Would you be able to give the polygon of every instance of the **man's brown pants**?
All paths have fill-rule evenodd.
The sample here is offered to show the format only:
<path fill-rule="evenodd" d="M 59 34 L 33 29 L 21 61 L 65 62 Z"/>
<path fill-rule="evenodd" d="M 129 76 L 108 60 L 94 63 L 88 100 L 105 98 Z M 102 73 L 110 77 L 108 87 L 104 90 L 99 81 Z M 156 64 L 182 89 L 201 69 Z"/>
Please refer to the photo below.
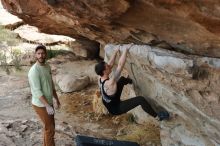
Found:
<path fill-rule="evenodd" d="M 54 115 L 48 115 L 48 114 L 45 107 L 38 107 L 34 105 L 32 105 L 35 111 L 38 115 L 43 123 L 44 128 L 44 132 L 43 136 L 44 136 L 43 146 L 55 146 L 54 138 L 55 132 L 55 126 Z"/>

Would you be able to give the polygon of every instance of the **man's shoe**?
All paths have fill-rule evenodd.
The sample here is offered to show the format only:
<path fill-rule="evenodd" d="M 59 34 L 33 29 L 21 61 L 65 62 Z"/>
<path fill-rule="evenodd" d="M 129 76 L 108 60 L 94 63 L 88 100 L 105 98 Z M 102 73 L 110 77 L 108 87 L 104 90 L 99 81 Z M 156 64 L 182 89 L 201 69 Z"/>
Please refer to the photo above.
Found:
<path fill-rule="evenodd" d="M 160 121 L 165 120 L 169 120 L 170 116 L 170 114 L 166 111 L 162 111 L 158 113 L 159 122 Z"/>

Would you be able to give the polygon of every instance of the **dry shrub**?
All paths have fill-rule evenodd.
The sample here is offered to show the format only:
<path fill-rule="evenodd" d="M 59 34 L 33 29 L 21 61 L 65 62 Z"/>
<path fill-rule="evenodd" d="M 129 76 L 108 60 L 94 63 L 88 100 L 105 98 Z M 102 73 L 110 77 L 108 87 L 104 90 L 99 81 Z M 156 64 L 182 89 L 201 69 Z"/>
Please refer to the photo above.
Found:
<path fill-rule="evenodd" d="M 96 115 L 97 113 L 98 118 L 99 117 L 103 115 L 107 115 L 108 114 L 108 110 L 106 108 L 103 104 L 100 91 L 98 90 L 96 90 L 94 95 L 93 98 L 92 104 L 93 106 L 93 110 Z"/>
<path fill-rule="evenodd" d="M 155 120 L 149 120 L 149 121 L 143 124 L 144 125 L 134 124 L 130 124 L 127 126 L 123 127 L 123 129 L 120 129 L 122 134 L 119 134 L 117 137 L 118 140 L 125 140 L 137 142 L 142 145 L 149 145 L 146 143 L 151 143 L 156 145 L 160 145 L 160 132 L 159 123 Z"/>

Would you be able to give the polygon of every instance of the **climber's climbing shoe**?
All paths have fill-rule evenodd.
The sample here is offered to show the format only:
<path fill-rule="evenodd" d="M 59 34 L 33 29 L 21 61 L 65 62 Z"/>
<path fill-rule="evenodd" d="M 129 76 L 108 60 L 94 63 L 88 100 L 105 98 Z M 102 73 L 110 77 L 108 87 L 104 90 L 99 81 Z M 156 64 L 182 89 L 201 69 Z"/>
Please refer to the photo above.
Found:
<path fill-rule="evenodd" d="M 158 113 L 158 120 L 160 121 L 165 120 L 169 120 L 170 116 L 170 114 L 166 111 L 162 111 Z"/>

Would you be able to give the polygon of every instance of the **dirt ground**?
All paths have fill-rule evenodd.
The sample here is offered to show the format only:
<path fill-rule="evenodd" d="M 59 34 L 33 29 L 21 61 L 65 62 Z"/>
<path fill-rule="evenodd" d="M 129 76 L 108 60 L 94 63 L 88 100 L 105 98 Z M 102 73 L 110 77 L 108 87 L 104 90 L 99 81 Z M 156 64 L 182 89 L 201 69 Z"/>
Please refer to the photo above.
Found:
<path fill-rule="evenodd" d="M 135 123 L 134 119 L 131 114 L 126 114 L 119 116 L 103 115 L 105 116 L 98 116 L 93 112 L 92 105 L 93 95 L 97 89 L 97 85 L 91 85 L 81 91 L 70 93 L 64 93 L 58 92 L 62 107 L 56 111 L 55 120 L 56 118 L 56 134 L 55 138 L 57 146 L 75 146 L 74 139 L 77 134 L 97 137 L 100 138 L 124 140 L 133 141 L 138 142 L 142 146 L 160 146 L 160 131 L 159 124 L 154 121 L 142 125 Z M 1 72 L 0 77 L 0 127 L 0 146 L 29 146 L 31 145 L 36 146 L 42 144 L 42 126 L 31 106 L 31 96 L 27 78 L 27 70 L 22 73 L 12 73 L 11 75 L 7 75 Z"/>
<path fill-rule="evenodd" d="M 63 104 L 60 112 L 64 112 L 66 117 L 65 118 L 66 120 L 70 120 L 69 123 L 77 117 L 78 123 L 84 128 L 84 131 L 78 131 L 80 134 L 89 135 L 97 137 L 107 138 L 112 139 L 125 140 L 134 141 L 139 143 L 143 145 L 160 145 L 160 140 L 159 127 L 157 122 L 156 124 L 154 120 L 143 125 L 135 123 L 133 116 L 130 114 L 125 114 L 120 116 L 104 115 L 99 117 L 93 112 L 92 105 L 92 101 L 93 99 L 91 95 L 94 95 L 98 85 L 92 85 L 79 92 L 64 94 L 60 96 L 61 101 Z M 88 125 L 88 131 L 85 130 Z"/>

